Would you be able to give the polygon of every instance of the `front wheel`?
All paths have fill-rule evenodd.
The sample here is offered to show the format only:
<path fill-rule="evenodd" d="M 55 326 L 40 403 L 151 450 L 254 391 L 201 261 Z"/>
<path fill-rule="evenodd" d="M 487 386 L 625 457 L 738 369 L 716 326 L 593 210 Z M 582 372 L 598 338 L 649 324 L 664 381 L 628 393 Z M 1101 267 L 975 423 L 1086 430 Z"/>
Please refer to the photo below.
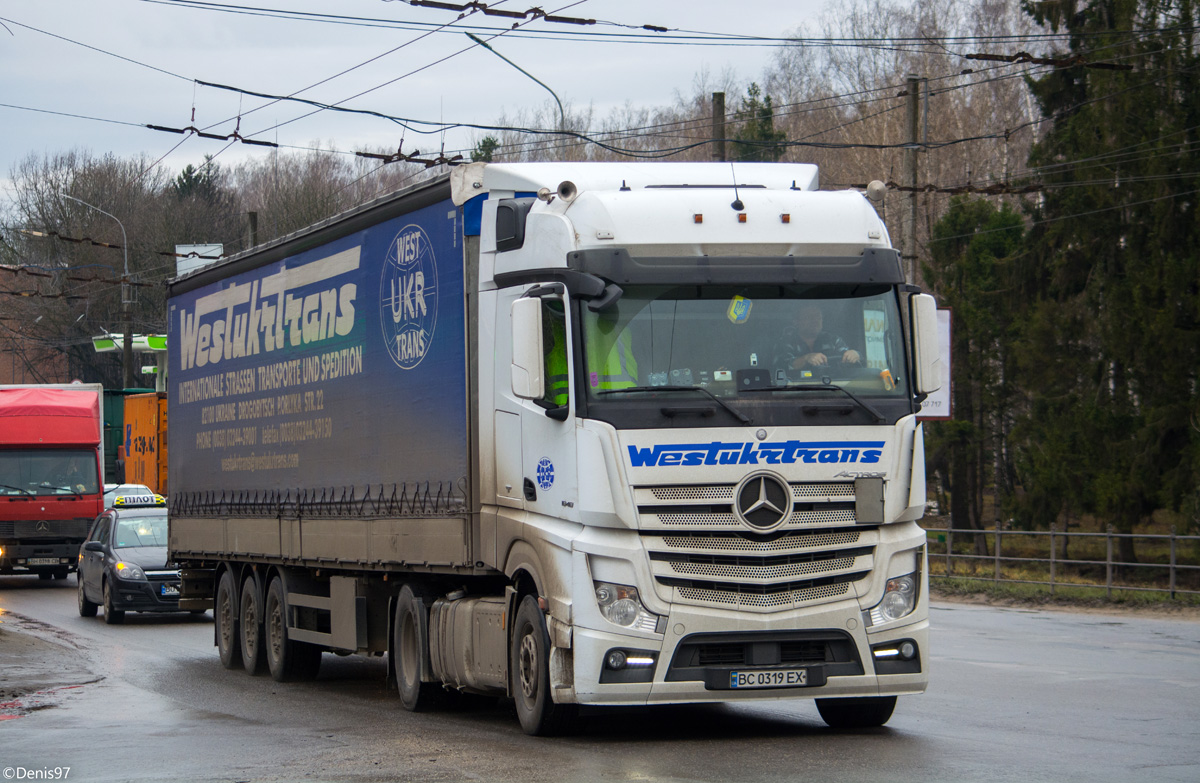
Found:
<path fill-rule="evenodd" d="M 234 669 L 240 667 L 242 663 L 236 600 L 236 588 L 232 571 L 226 570 L 219 580 L 215 599 L 214 614 L 216 640 L 221 663 L 225 669 Z"/>
<path fill-rule="evenodd" d="M 510 680 L 519 720 L 525 733 L 536 736 L 553 736 L 571 732 L 576 726 L 578 714 L 577 704 L 554 704 L 551 694 L 549 671 L 550 642 L 544 616 L 534 596 L 525 596 L 520 604 L 514 624 L 510 650 Z"/>
<path fill-rule="evenodd" d="M 95 617 L 97 613 L 98 605 L 87 598 L 85 593 L 83 580 L 81 576 L 77 579 L 78 593 L 78 612 L 81 617 Z"/>
<path fill-rule="evenodd" d="M 837 698 L 823 699 L 816 699 L 816 706 L 822 718 L 830 727 L 851 729 L 880 727 L 886 724 L 892 715 L 897 701 L 897 696 L 887 697 Z"/>
<path fill-rule="evenodd" d="M 106 624 L 120 624 L 124 622 L 125 611 L 114 609 L 113 604 L 111 581 L 105 580 L 103 587 L 104 620 Z"/>

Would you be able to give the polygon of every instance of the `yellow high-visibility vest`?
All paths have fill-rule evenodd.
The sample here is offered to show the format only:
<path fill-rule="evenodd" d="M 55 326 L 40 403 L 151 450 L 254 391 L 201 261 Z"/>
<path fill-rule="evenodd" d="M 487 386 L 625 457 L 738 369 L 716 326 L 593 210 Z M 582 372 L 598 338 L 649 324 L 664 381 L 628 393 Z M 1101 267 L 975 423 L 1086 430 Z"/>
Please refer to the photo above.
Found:
<path fill-rule="evenodd" d="M 632 340 L 630 332 L 626 329 L 621 332 L 616 341 L 606 346 L 604 341 L 593 340 L 587 354 L 588 374 L 588 382 L 591 388 L 601 390 L 628 388 L 638 385 L 637 374 L 637 363 L 632 350 Z"/>

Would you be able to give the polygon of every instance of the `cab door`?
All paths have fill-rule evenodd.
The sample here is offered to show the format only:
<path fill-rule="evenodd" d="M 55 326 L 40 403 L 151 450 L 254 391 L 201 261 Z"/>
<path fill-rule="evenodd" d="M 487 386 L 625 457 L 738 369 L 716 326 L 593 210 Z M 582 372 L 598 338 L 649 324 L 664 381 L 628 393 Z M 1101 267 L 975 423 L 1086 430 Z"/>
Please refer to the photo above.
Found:
<path fill-rule="evenodd" d="M 497 335 L 513 335 L 507 351 L 497 351 L 498 413 L 513 430 L 519 429 L 497 445 L 498 458 L 503 452 L 507 464 L 497 466 L 497 476 L 508 476 L 501 482 L 527 512 L 576 521 L 578 488 L 575 461 L 575 433 L 574 400 L 576 380 L 573 376 L 574 351 L 566 290 L 560 283 L 531 286 L 502 298 L 497 313 Z M 518 334 L 512 319 L 513 303 L 520 299 L 538 299 L 541 310 L 541 344 L 540 356 L 543 393 L 538 399 L 518 396 L 512 384 L 514 356 L 521 350 L 511 342 L 527 342 L 536 335 Z"/>
<path fill-rule="evenodd" d="M 538 399 L 521 401 L 522 486 L 527 510 L 548 516 L 577 521 L 578 484 L 576 470 L 574 395 L 577 387 L 572 372 L 574 354 L 571 336 L 572 331 L 565 289 L 561 284 L 540 287 L 543 334 L 543 363 L 544 395 Z"/>

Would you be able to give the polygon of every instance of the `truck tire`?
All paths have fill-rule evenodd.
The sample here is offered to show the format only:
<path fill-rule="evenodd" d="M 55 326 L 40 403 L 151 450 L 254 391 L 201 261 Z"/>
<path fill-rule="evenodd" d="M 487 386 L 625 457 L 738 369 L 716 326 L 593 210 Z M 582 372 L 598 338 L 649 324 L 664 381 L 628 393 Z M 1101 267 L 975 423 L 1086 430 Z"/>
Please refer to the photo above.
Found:
<path fill-rule="evenodd" d="M 255 581 L 251 576 L 243 584 L 241 593 L 240 630 L 242 664 L 249 675 L 258 675 L 265 671 L 265 655 L 262 642 L 263 630 Z"/>
<path fill-rule="evenodd" d="M 322 651 L 320 647 L 288 638 L 286 616 L 286 599 L 282 580 L 278 576 L 272 579 L 267 592 L 263 619 L 266 662 L 273 679 L 278 682 L 314 680 L 319 672 Z"/>
<path fill-rule="evenodd" d="M 103 586 L 104 621 L 107 625 L 120 624 L 124 623 L 125 611 L 113 609 L 112 594 L 109 580 L 105 580 Z"/>
<path fill-rule="evenodd" d="M 549 672 L 550 643 L 544 616 L 535 597 L 527 595 L 522 599 L 517 612 L 510 644 L 510 683 L 520 724 L 527 734 L 537 736 L 552 736 L 570 733 L 577 727 L 578 707 L 574 704 L 557 704 L 553 702 Z"/>
<path fill-rule="evenodd" d="M 80 617 L 95 617 L 97 613 L 98 605 L 87 598 L 84 589 L 83 579 L 81 577 L 77 579 L 78 591 L 78 609 Z"/>
<path fill-rule="evenodd" d="M 428 614 L 422 594 L 407 583 L 402 587 L 396 602 L 392 647 L 391 651 L 399 695 L 405 708 L 416 713 L 443 706 L 446 701 L 444 689 L 440 683 L 422 681 L 422 672 L 428 665 L 429 654 L 428 633 Z"/>
<path fill-rule="evenodd" d="M 836 698 L 816 699 L 816 706 L 822 718 L 830 727 L 842 729 L 873 728 L 885 725 L 892 716 L 898 697 L 886 697 Z"/>
<path fill-rule="evenodd" d="M 239 668 L 242 664 L 237 610 L 235 581 L 231 571 L 225 570 L 219 580 L 214 605 L 214 620 L 216 640 L 220 659 L 224 668 L 229 669 Z"/>

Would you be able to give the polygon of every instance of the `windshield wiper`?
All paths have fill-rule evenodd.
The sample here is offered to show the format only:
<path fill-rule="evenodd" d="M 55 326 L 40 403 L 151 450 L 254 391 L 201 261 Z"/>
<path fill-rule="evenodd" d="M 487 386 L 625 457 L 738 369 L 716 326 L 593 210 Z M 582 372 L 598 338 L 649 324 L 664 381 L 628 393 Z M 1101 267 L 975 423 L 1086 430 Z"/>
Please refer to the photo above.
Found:
<path fill-rule="evenodd" d="M 35 494 L 25 488 L 17 486 L 5 484 L 0 484 L 0 487 L 15 490 L 29 496 L 33 496 Z"/>
<path fill-rule="evenodd" d="M 676 392 L 696 392 L 704 394 L 717 403 L 744 424 L 751 424 L 751 419 L 743 413 L 733 408 L 706 388 L 695 386 L 663 385 L 661 386 L 637 386 L 625 388 L 603 390 L 596 393 L 600 395 L 630 392 L 657 392 L 661 391 Z"/>
<path fill-rule="evenodd" d="M 74 488 L 70 486 L 62 487 L 58 486 L 42 485 L 48 489 L 52 489 L 58 491 L 68 492 L 81 498 L 82 493 L 78 491 Z"/>
<path fill-rule="evenodd" d="M 886 421 L 886 417 L 876 408 L 847 389 L 834 384 L 797 384 L 795 385 L 768 387 L 761 387 L 742 389 L 740 393 L 753 392 L 813 391 L 821 391 L 832 390 L 839 391 L 845 394 L 861 407 L 875 417 L 877 424 Z"/>

